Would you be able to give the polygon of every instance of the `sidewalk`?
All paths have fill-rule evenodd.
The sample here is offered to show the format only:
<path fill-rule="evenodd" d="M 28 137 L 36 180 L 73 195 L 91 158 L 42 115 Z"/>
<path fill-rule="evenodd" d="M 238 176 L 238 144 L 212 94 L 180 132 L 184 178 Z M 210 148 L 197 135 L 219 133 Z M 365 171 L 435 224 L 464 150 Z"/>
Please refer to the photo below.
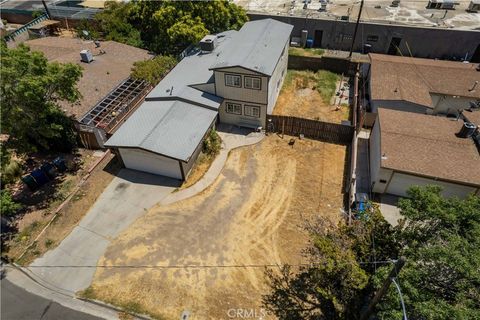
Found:
<path fill-rule="evenodd" d="M 250 130 L 222 124 L 218 126 L 218 133 L 222 140 L 222 148 L 219 154 L 213 162 L 209 169 L 202 178 L 202 179 L 189 188 L 176 192 L 170 194 L 159 203 L 161 205 L 167 205 L 193 196 L 201 192 L 211 185 L 218 176 L 223 168 L 228 157 L 229 152 L 234 149 L 240 147 L 254 144 L 260 142 L 264 137 L 263 133 L 252 132 Z"/>

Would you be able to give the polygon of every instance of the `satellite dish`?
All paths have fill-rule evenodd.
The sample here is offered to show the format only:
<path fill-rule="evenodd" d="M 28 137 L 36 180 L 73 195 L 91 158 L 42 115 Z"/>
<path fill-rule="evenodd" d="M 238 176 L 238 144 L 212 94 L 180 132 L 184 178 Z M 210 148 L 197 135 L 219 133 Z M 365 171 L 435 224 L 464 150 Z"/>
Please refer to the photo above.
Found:
<path fill-rule="evenodd" d="M 89 36 L 89 32 L 85 30 L 82 30 L 83 35 L 87 37 Z"/>

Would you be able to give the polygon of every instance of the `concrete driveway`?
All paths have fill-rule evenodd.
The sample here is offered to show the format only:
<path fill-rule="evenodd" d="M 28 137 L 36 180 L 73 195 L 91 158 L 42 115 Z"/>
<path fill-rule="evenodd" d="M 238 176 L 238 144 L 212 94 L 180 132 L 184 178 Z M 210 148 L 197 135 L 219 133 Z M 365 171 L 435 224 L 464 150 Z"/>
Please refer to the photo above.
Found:
<path fill-rule="evenodd" d="M 61 242 L 59 246 L 34 261 L 28 268 L 33 275 L 39 277 L 44 284 L 66 293 L 71 294 L 88 287 L 91 283 L 98 260 L 104 253 L 113 238 L 130 225 L 136 219 L 146 213 L 148 209 L 160 201 L 180 185 L 180 181 L 164 177 L 123 169 L 113 180 L 96 201 L 87 214 L 67 237 Z"/>

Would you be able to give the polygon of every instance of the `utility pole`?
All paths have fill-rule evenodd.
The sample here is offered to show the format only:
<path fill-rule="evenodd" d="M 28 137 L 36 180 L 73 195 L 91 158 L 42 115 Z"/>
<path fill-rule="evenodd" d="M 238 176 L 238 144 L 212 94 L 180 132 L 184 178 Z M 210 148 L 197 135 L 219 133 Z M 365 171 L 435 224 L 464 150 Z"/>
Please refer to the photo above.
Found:
<path fill-rule="evenodd" d="M 361 0 L 360 4 L 359 13 L 357 19 L 356 25 L 355 26 L 354 33 L 352 41 L 352 43 L 350 51 L 348 58 L 351 59 L 354 46 L 357 34 L 359 24 L 361 16 L 362 10 L 363 10 L 364 0 Z"/>
<path fill-rule="evenodd" d="M 396 277 L 404 265 L 407 260 L 403 256 L 398 259 L 393 268 L 390 272 L 388 276 L 385 280 L 381 289 L 377 292 L 367 308 L 361 315 L 360 320 L 368 320 L 374 311 L 375 307 L 384 295 L 386 294 L 389 287 L 392 282 L 392 278 Z"/>
<path fill-rule="evenodd" d="M 44 7 L 49 19 L 51 18 L 51 15 L 46 3 L 45 0 L 42 0 L 42 3 Z"/>

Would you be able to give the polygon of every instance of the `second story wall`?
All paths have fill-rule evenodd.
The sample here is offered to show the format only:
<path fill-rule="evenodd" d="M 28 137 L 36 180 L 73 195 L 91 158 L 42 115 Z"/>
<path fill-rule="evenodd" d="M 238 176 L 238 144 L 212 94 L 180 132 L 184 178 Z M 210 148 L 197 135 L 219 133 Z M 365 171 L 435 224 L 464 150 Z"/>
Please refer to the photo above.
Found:
<path fill-rule="evenodd" d="M 279 94 L 281 89 L 287 72 L 288 62 L 288 57 L 289 41 L 287 41 L 284 46 L 282 54 L 277 62 L 275 69 L 270 80 L 268 91 L 268 108 L 267 113 L 270 114 L 272 113 L 276 103 Z"/>
<path fill-rule="evenodd" d="M 216 95 L 225 99 L 256 103 L 264 104 L 268 104 L 268 82 L 269 78 L 265 76 L 243 68 L 237 67 L 231 67 L 233 68 L 218 69 L 214 71 L 215 79 L 215 87 Z"/>

